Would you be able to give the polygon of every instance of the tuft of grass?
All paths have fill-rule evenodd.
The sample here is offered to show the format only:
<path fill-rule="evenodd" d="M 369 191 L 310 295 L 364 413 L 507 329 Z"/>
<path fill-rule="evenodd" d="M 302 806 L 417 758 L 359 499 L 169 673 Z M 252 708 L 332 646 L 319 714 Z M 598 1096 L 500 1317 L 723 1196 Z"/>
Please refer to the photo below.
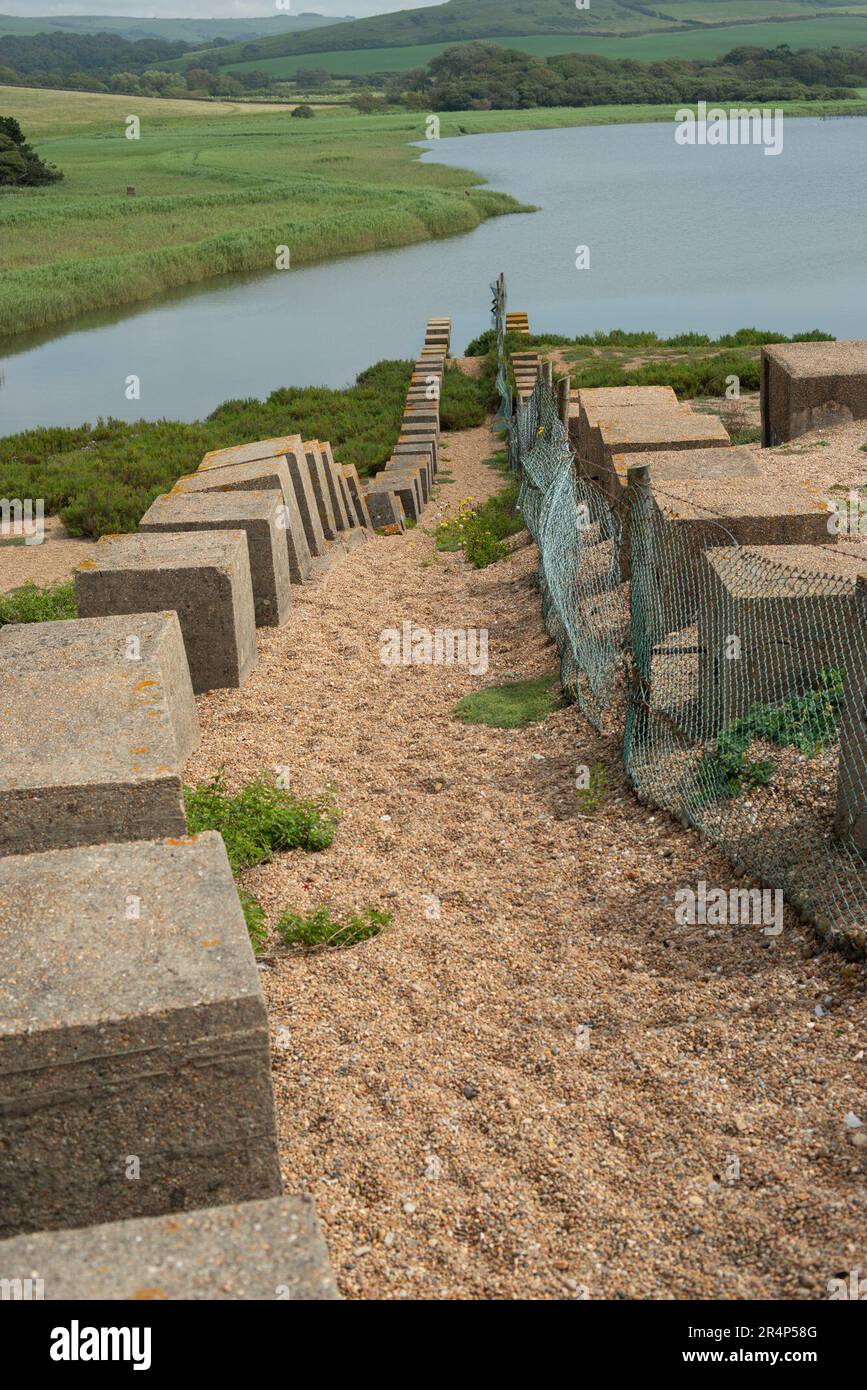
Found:
<path fill-rule="evenodd" d="M 543 677 L 486 688 L 462 698 L 455 707 L 455 716 L 466 724 L 483 724 L 493 728 L 514 729 L 543 720 L 563 704 L 562 696 L 558 690 L 558 677 L 554 674 L 548 674 Z"/>
<path fill-rule="evenodd" d="M 322 906 L 306 914 L 294 913 L 286 910 L 275 927 L 283 943 L 305 952 L 348 948 L 374 937 L 392 924 L 392 914 L 367 907 L 363 912 L 350 911 L 339 919 L 333 919 L 328 907 Z"/>
<path fill-rule="evenodd" d="M 760 443 L 762 439 L 762 431 L 760 427 L 751 427 L 747 426 L 739 429 L 734 429 L 730 431 L 730 437 L 732 445 L 742 445 Z"/>
<path fill-rule="evenodd" d="M 243 870 L 272 860 L 275 853 L 296 848 L 312 851 L 323 851 L 332 843 L 336 829 L 337 812 L 330 794 L 308 799 L 299 798 L 263 776 L 258 777 L 234 794 L 227 792 L 222 774 L 218 773 L 211 781 L 185 788 L 185 808 L 187 824 L 190 834 L 214 829 L 222 834 L 232 871 L 236 875 Z"/>
<path fill-rule="evenodd" d="M 74 583 L 61 583 L 42 589 L 31 580 L 22 586 L 0 595 L 0 626 L 11 623 L 23 623 L 75 619 L 78 615 Z"/>

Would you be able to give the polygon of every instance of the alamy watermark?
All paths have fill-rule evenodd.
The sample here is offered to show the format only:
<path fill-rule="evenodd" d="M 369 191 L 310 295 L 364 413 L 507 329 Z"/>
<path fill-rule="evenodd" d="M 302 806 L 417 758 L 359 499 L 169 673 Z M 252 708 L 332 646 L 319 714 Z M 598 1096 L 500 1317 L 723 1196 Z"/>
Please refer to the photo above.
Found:
<path fill-rule="evenodd" d="M 488 670 L 488 630 L 471 628 L 451 629 L 438 628 L 431 630 L 417 626 L 409 621 L 404 621 L 401 628 L 386 628 L 379 636 L 380 660 L 383 665 L 395 666 L 423 665 L 450 666 L 465 666 L 472 675 L 484 676 Z"/>
<path fill-rule="evenodd" d="M 778 889 L 733 889 L 709 888 L 705 880 L 697 882 L 696 888 L 686 887 L 677 890 L 675 896 L 675 921 L 680 925 L 699 925 L 720 926 L 724 925 L 761 926 L 764 935 L 775 937 L 783 932 L 784 893 Z"/>
<path fill-rule="evenodd" d="M 44 539 L 44 499 L 0 499 L 0 540 L 23 538 L 25 546 L 41 544 Z"/>
<path fill-rule="evenodd" d="M 685 146 L 763 146 L 765 156 L 776 157 L 784 151 L 784 111 L 780 108 L 708 108 L 707 101 L 699 101 L 697 111 L 683 107 L 675 115 L 676 128 L 675 137 L 678 144 Z"/>

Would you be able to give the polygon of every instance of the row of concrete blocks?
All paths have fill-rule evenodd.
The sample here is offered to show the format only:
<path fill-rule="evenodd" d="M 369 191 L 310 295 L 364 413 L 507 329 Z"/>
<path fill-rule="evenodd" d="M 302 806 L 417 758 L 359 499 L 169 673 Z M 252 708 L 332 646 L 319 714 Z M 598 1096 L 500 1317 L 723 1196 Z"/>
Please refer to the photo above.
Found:
<path fill-rule="evenodd" d="M 762 349 L 761 378 L 762 442 L 765 447 L 777 446 L 812 430 L 867 418 L 867 340 L 812 342 L 767 346 Z"/>
<path fill-rule="evenodd" d="M 538 381 L 542 363 L 538 353 L 530 351 L 511 353 L 511 361 L 516 384 L 516 391 L 519 405 L 525 403 L 532 394 Z M 514 332 L 527 336 L 531 333 L 527 313 L 513 313 L 506 316 L 506 333 Z"/>
<path fill-rule="evenodd" d="M 336 1290 L 311 1202 L 282 1196 L 265 1005 L 247 931 L 222 839 L 217 833 L 187 836 L 182 807 L 182 770 L 199 737 L 191 680 L 177 613 L 159 612 L 0 628 L 0 717 L 5 750 L 0 772 L 0 1244 L 3 1297 L 88 1298 L 334 1298 Z"/>
<path fill-rule="evenodd" d="M 823 671 L 839 666 L 847 671 L 846 707 L 841 726 L 841 752 L 835 827 L 838 834 L 867 850 L 867 725 L 862 717 L 867 683 L 867 580 L 864 561 L 838 542 L 833 509 L 817 489 L 789 484 L 784 489 L 767 478 L 757 448 L 727 447 L 643 451 L 612 456 L 612 472 L 629 503 L 621 512 L 624 537 L 619 569 L 608 542 L 592 524 L 583 531 L 582 569 L 630 578 L 630 549 L 641 565 L 641 599 L 648 651 L 665 666 L 683 639 L 687 665 L 697 663 L 696 685 L 681 714 L 692 733 L 708 739 L 746 714 L 754 703 L 778 704 L 814 685 Z M 637 418 L 629 439 L 645 441 L 656 434 Z M 651 690 L 658 683 L 648 669 Z"/>
<path fill-rule="evenodd" d="M 450 320 L 429 320 L 424 349 L 414 364 L 398 441 L 385 467 L 369 481 L 366 492 L 367 504 L 375 525 L 390 535 L 404 530 L 407 519 L 417 522 L 429 498 L 437 470 L 440 438 L 440 416 L 439 405 L 451 327 Z"/>
<path fill-rule="evenodd" d="M 291 584 L 304 584 L 334 558 L 364 539 L 372 525 L 357 470 L 336 464 L 330 446 L 288 435 L 206 454 L 196 474 L 180 478 L 169 493 L 158 497 L 140 520 L 138 534 L 103 537 L 93 558 L 83 561 L 74 577 L 79 613 L 84 617 L 172 609 L 178 613 L 195 693 L 243 685 L 256 663 L 256 626 L 282 626 L 291 610 Z"/>

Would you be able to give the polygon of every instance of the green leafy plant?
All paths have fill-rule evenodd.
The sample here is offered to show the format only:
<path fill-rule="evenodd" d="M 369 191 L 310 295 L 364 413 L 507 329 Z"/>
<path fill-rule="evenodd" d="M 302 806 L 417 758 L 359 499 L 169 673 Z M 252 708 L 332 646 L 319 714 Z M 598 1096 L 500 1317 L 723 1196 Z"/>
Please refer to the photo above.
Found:
<path fill-rule="evenodd" d="M 588 783 L 586 787 L 582 786 L 576 786 L 576 796 L 579 812 L 589 816 L 599 809 L 603 799 L 606 785 L 606 772 L 603 764 L 595 764 L 589 771 Z"/>
<path fill-rule="evenodd" d="M 749 789 L 769 785 L 773 779 L 775 764 L 772 759 L 750 760 L 747 755 L 752 742 L 757 739 L 782 747 L 789 746 L 806 756 L 812 756 L 835 741 L 845 686 L 845 672 L 836 666 L 821 671 L 816 687 L 802 694 L 791 697 L 780 704 L 755 703 L 742 720 L 735 722 L 718 737 L 715 751 L 702 757 L 698 770 L 701 787 L 699 801 L 730 799 Z"/>
<path fill-rule="evenodd" d="M 285 944 L 307 952 L 322 950 L 347 948 L 374 937 L 391 925 L 392 917 L 389 913 L 367 908 L 362 912 L 350 911 L 335 920 L 327 907 L 321 906 L 306 914 L 285 911 L 277 924 L 277 933 Z"/>
<path fill-rule="evenodd" d="M 337 812 L 330 794 L 304 799 L 278 786 L 264 776 L 257 777 L 235 794 L 227 792 L 222 774 L 217 774 L 213 779 L 194 788 L 185 787 L 185 808 L 188 829 L 192 834 L 207 830 L 218 830 L 223 837 L 233 874 L 271 860 L 275 853 L 297 848 L 313 851 L 325 850 L 332 843 L 337 825 Z"/>
<path fill-rule="evenodd" d="M 238 894 L 254 953 L 259 954 L 264 947 L 267 937 L 267 929 L 264 910 L 256 899 L 243 888 L 237 887 Z"/>
<path fill-rule="evenodd" d="M 10 623 L 23 623 L 73 619 L 77 617 L 77 608 L 74 585 L 70 583 L 62 583 L 42 589 L 31 580 L 22 586 L 0 595 L 0 626 Z"/>

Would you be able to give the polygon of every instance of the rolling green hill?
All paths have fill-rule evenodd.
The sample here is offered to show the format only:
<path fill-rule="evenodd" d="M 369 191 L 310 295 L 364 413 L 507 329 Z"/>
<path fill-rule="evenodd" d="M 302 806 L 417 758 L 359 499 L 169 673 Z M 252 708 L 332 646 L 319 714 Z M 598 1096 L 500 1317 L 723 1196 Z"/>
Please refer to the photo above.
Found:
<path fill-rule="evenodd" d="M 766 48 L 784 44 L 818 49 L 867 45 L 867 8 L 863 14 L 785 24 L 770 22 L 680 30 L 616 38 L 603 35 L 572 37 L 561 35 L 501 36 L 496 43 L 541 57 L 564 53 L 594 53 L 611 58 L 632 59 L 643 62 L 660 62 L 672 59 L 715 59 L 744 44 Z M 322 67 L 336 78 L 405 72 L 423 67 L 453 44 L 443 42 L 436 44 L 329 52 L 268 58 L 229 64 L 229 72 L 263 71 L 274 78 L 290 79 L 299 67 Z M 166 68 L 186 67 L 185 59 L 165 63 Z"/>
<path fill-rule="evenodd" d="M 240 42 L 264 36 L 280 39 L 300 34 L 308 30 L 324 28 L 340 21 L 313 13 L 290 15 L 280 13 L 272 16 L 253 17 L 248 19 L 174 19 L 110 16 L 40 16 L 29 18 L 0 14 L 0 38 L 5 35 L 31 36 L 42 33 L 67 32 L 81 34 L 112 33 L 131 41 L 143 38 L 157 38 L 194 44 L 209 42 L 218 37 Z"/>
<path fill-rule="evenodd" d="M 512 43 L 519 38 L 559 35 L 570 44 L 592 39 L 623 40 L 675 31 L 714 40 L 729 25 L 743 26 L 757 24 L 779 26 L 779 42 L 789 42 L 802 24 L 806 33 L 798 46 L 814 46 L 815 40 L 806 34 L 816 23 L 839 24 L 842 45 L 856 41 L 847 34 L 846 16 L 854 16 L 848 24 L 859 25 L 859 16 L 867 18 L 867 3 L 860 0 L 716 0 L 592 0 L 589 9 L 576 10 L 575 0 L 447 0 L 444 4 L 333 24 L 326 33 L 312 32 L 274 36 L 245 45 L 231 45 L 222 50 L 220 64 L 227 66 L 244 61 L 268 62 L 281 57 L 304 57 L 308 67 L 313 54 L 323 67 L 322 54 L 450 44 L 476 39 L 504 39 Z M 385 70 L 387 63 L 376 69 L 367 63 L 357 71 Z"/>

